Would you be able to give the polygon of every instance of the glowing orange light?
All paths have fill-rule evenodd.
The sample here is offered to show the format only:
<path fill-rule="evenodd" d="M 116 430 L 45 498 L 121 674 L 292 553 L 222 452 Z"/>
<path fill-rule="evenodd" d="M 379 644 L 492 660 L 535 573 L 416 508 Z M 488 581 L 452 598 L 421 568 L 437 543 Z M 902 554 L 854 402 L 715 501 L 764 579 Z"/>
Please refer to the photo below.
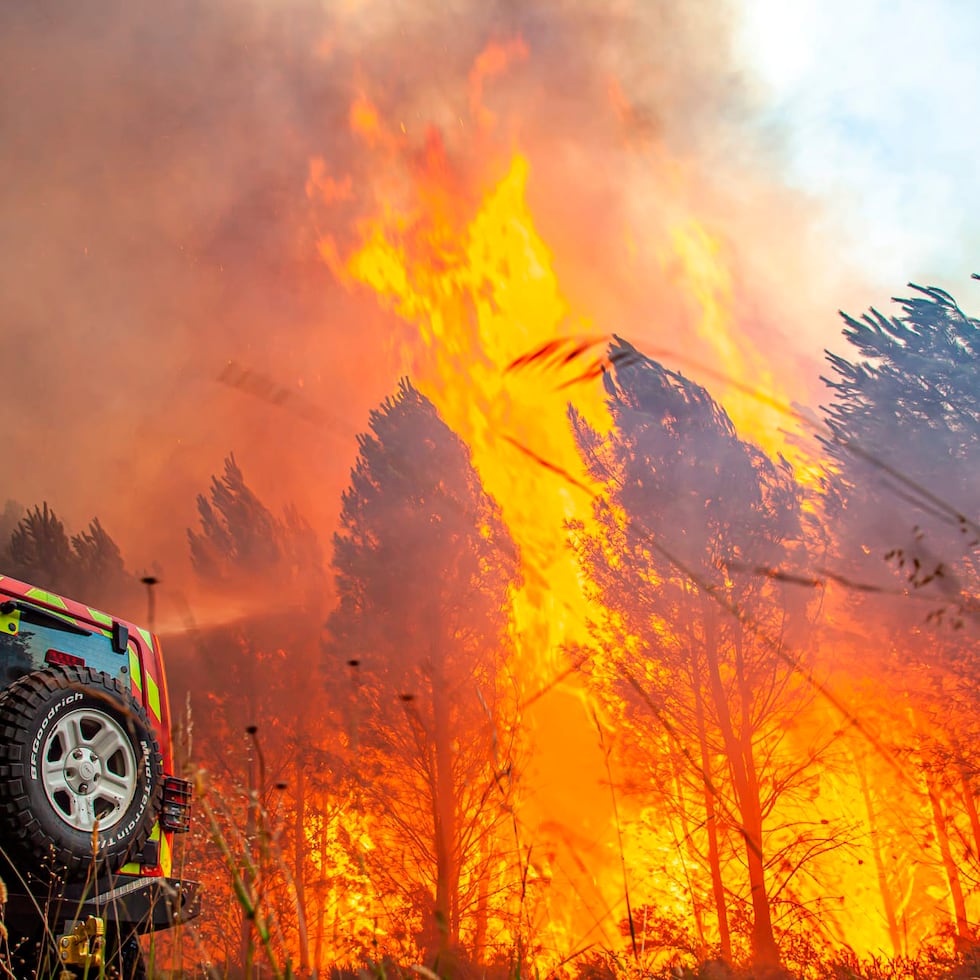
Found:
<path fill-rule="evenodd" d="M 549 699 L 534 700 L 568 666 L 562 648 L 585 638 L 590 613 L 567 542 L 567 521 L 590 522 L 592 497 L 601 490 L 587 475 L 566 418 L 569 401 L 601 432 L 609 425 L 595 358 L 590 382 L 565 386 L 570 376 L 557 360 L 512 371 L 513 362 L 559 339 L 596 338 L 595 328 L 572 310 L 556 276 L 552 253 L 538 232 L 526 196 L 531 165 L 519 152 L 481 197 L 478 179 L 458 173 L 439 134 L 432 128 L 410 156 L 404 141 L 398 143 L 400 173 L 377 178 L 399 187 L 397 204 L 381 193 L 378 210 L 357 225 L 358 244 L 346 253 L 328 236 L 320 242 L 322 256 L 342 282 L 371 289 L 385 307 L 412 327 L 400 336 L 405 370 L 470 448 L 475 465 L 521 549 L 525 581 L 514 602 L 520 685 L 537 711 L 552 711 Z M 691 834 L 683 819 L 637 806 L 629 815 L 632 833 L 619 855 L 609 837 L 580 838 L 563 821 L 542 816 L 536 828 L 548 845 L 527 875 L 536 897 L 535 918 L 542 961 L 557 962 L 587 936 L 613 942 L 623 886 L 621 864 L 654 869 L 637 888 L 650 905 L 688 918 L 700 936 L 706 900 L 693 897 L 691 881 L 706 879 L 704 863 L 685 842 Z M 815 484 L 821 475 L 805 451 L 787 435 L 792 391 L 738 326 L 732 257 L 704 223 L 690 218 L 674 225 L 667 245 L 676 286 L 694 302 L 696 338 L 719 366 L 708 386 L 730 414 L 740 436 L 790 460 L 800 480 Z M 599 718 L 574 670 L 561 683 L 565 707 L 543 717 L 560 728 L 553 740 L 579 751 L 583 719 Z M 470 72 L 470 109 L 481 126 L 494 122 L 482 105 L 483 83 L 528 54 L 521 40 L 485 49 Z M 880 921 L 870 922 L 853 902 L 824 912 L 827 931 L 862 950 L 881 949 L 886 934 Z M 821 802 L 859 824 L 869 818 L 854 774 L 832 779 L 820 774 Z M 866 843 L 852 850 L 862 858 L 826 874 L 840 890 L 876 901 Z M 369 144 L 392 150 L 375 107 L 365 98 L 351 106 L 351 127 Z M 323 197 L 345 198 L 351 187 L 311 166 L 311 187 Z M 814 799 L 780 814 L 790 826 L 813 819 Z M 575 800 L 598 823 L 609 820 L 608 802 Z M 612 83 L 609 98 L 624 118 L 632 111 L 620 87 Z M 649 658 L 637 667 L 637 677 L 651 679 L 662 667 Z M 787 735 L 782 753 L 805 752 L 804 744 Z M 650 628 L 671 643 L 670 623 L 657 620 Z M 599 757 L 583 759 L 580 773 L 601 763 Z"/>
<path fill-rule="evenodd" d="M 488 127 L 494 123 L 496 117 L 483 103 L 484 82 L 489 78 L 503 74 L 514 61 L 527 59 L 529 52 L 527 46 L 522 38 L 518 37 L 504 44 L 490 42 L 476 59 L 469 75 L 469 97 L 470 111 L 481 126 Z"/>
<path fill-rule="evenodd" d="M 350 107 L 349 122 L 352 130 L 370 143 L 378 142 L 382 134 L 381 122 L 376 108 L 366 96 L 361 95 L 357 97 Z"/>

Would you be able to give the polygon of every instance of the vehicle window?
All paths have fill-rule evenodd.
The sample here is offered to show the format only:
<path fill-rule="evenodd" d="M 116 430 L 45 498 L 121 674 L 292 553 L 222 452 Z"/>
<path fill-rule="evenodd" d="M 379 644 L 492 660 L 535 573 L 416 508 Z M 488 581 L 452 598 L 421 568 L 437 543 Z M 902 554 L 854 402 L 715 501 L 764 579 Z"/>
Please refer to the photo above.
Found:
<path fill-rule="evenodd" d="M 0 686 L 5 687 L 23 675 L 56 663 L 81 663 L 115 677 L 128 672 L 129 657 L 113 651 L 111 638 L 94 629 L 85 636 L 75 624 L 45 613 L 21 607 L 19 615 L 4 617 L 5 629 L 0 632 Z"/>

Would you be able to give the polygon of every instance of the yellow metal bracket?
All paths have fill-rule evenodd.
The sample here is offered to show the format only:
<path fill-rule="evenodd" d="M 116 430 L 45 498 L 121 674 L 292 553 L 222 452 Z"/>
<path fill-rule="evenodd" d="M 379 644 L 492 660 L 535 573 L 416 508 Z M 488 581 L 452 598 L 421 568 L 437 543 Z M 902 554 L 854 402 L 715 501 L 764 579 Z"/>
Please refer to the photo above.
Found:
<path fill-rule="evenodd" d="M 105 940 L 105 924 L 103 919 L 90 915 L 84 922 L 76 922 L 72 932 L 59 937 L 59 957 L 63 965 L 78 967 L 83 970 L 98 971 L 102 966 Z"/>
<path fill-rule="evenodd" d="M 20 610 L 15 608 L 8 614 L 0 613 L 0 635 L 16 636 L 19 632 L 20 615 Z"/>

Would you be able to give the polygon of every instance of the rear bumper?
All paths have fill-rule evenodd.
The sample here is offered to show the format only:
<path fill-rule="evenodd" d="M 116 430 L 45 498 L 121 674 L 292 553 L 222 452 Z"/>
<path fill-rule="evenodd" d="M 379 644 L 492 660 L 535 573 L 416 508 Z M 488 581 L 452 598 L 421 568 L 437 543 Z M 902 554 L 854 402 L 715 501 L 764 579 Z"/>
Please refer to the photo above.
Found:
<path fill-rule="evenodd" d="M 171 878 L 137 878 L 122 882 L 94 899 L 83 903 L 84 914 L 102 917 L 106 922 L 131 927 L 140 932 L 155 932 L 192 920 L 200 914 L 200 891 L 198 882 Z"/>
<path fill-rule="evenodd" d="M 11 887 L 4 911 L 8 927 L 18 930 L 35 930 L 42 914 L 52 930 L 57 933 L 65 923 L 84 919 L 90 915 L 102 918 L 110 929 L 115 927 L 121 932 L 156 932 L 191 920 L 201 913 L 199 882 L 169 878 L 134 878 L 116 875 L 108 888 L 93 897 L 78 886 L 70 886 L 57 895 L 19 893 Z"/>

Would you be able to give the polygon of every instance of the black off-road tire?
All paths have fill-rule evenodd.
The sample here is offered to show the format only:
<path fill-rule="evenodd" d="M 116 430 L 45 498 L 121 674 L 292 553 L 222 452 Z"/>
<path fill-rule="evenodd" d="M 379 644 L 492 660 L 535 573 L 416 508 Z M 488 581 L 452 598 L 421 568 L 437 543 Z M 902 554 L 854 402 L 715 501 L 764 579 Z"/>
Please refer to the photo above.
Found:
<path fill-rule="evenodd" d="M 146 713 L 117 679 L 87 667 L 67 666 L 37 671 L 17 680 L 0 695 L 0 836 L 14 861 L 24 859 L 29 867 L 69 881 L 84 879 L 93 869 L 93 833 L 97 824 L 98 870 L 113 872 L 128 861 L 138 858 L 155 822 L 162 798 L 162 757 Z"/>

